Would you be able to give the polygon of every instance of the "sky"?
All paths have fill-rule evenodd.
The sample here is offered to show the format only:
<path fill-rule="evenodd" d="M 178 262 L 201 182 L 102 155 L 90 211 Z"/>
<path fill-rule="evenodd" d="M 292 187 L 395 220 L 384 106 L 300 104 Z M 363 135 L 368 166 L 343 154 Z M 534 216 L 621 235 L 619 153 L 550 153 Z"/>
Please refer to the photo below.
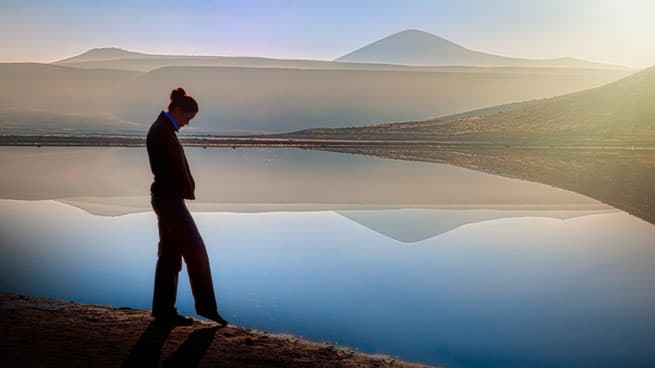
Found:
<path fill-rule="evenodd" d="M 157 1 L 63 1 L 3 0 L 0 4 L 0 62 L 50 62 L 73 56 L 97 47 L 116 47 L 145 53 L 166 54 L 241 56 L 256 56 L 281 58 L 332 60 L 374 41 L 405 29 L 418 29 L 443 37 L 470 49 L 507 56 L 533 58 L 570 57 L 640 68 L 655 65 L 655 0 L 500 0 L 496 1 L 470 0 L 427 1 L 409 0 L 332 0 L 324 1 L 258 0 L 221 1 L 217 0 Z"/>

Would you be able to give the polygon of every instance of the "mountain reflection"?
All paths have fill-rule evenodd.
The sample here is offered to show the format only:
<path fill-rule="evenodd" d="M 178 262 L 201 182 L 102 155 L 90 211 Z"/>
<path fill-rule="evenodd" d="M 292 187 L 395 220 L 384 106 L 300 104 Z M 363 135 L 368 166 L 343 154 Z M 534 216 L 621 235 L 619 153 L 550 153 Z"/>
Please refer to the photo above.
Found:
<path fill-rule="evenodd" d="M 328 148 L 324 150 L 353 153 L 387 158 L 448 164 L 503 176 L 522 179 L 554 186 L 575 192 L 627 212 L 655 225 L 655 149 L 636 149 L 628 147 L 606 149 L 602 147 L 540 148 L 470 148 L 446 149 L 438 147 L 426 147 L 390 146 L 381 148 L 377 147 L 354 147 Z"/>
<path fill-rule="evenodd" d="M 522 161 L 529 156 L 463 154 L 458 159 L 429 152 L 402 153 L 397 156 L 449 164 L 390 159 L 394 152 L 360 152 L 368 155 L 293 149 L 205 149 L 191 147 L 186 151 L 197 183 L 197 200 L 188 202 L 208 250 L 221 308 L 233 323 L 273 332 L 286 332 L 321 341 L 331 341 L 373 353 L 384 352 L 404 359 L 441 365 L 486 366 L 491 362 L 501 366 L 612 366 L 617 360 L 637 366 L 652 360 L 655 297 L 652 291 L 655 226 L 584 195 L 546 185 L 456 167 L 451 164 L 562 186 L 610 203 L 633 214 L 647 214 L 650 198 L 649 159 L 628 160 L 588 154 L 584 160 L 533 155 L 534 163 Z M 3 147 L 0 156 L 0 219 L 0 289 L 90 303 L 150 308 L 157 239 L 156 221 L 147 192 L 151 179 L 144 148 Z M 186 274 L 181 273 L 178 307 L 183 314 L 193 314 L 193 299 Z M 470 359 L 483 349 L 491 358 L 476 363 Z"/>
<path fill-rule="evenodd" d="M 541 217 L 510 217 L 469 223 L 435 237 L 429 225 L 459 210 L 423 210 L 427 213 L 398 210 L 372 211 L 340 211 L 376 229 L 372 231 L 332 211 L 243 213 L 219 212 L 193 213 L 206 242 L 221 308 L 233 323 L 262 330 L 296 334 L 312 340 L 329 341 L 374 353 L 384 352 L 407 360 L 428 362 L 437 365 L 488 366 L 489 360 L 504 366 L 614 366 L 616 361 L 628 361 L 639 367 L 652 360 L 652 344 L 655 327 L 655 296 L 652 291 L 655 227 L 619 210 L 564 219 Z M 97 216 L 56 201 L 0 200 L 0 289 L 88 303 L 150 308 L 157 239 L 156 219 L 152 211 L 115 217 Z M 182 314 L 193 314 L 193 300 L 186 273 L 181 272 L 177 306 Z M 406 225 L 424 221 L 402 234 L 388 223 L 396 221 Z M 489 352 L 490 359 L 476 364 L 469 359 L 482 349 Z M 428 237 L 409 246 L 379 233 L 411 240 Z M 461 216 L 463 222 L 483 219 Z M 489 339 L 491 332 L 503 331 Z M 519 356 L 521 364 L 512 364 Z"/>
<path fill-rule="evenodd" d="M 575 210 L 571 211 L 555 210 L 461 210 L 401 209 L 399 210 L 362 210 L 336 211 L 341 215 L 374 231 L 400 242 L 411 243 L 422 241 L 448 232 L 463 226 L 492 220 L 512 218 L 533 217 L 557 219 L 562 220 L 618 211 L 610 209 L 606 210 L 585 211 Z"/>
<path fill-rule="evenodd" d="M 263 149 L 255 148 L 218 148 L 206 149 L 190 147 L 186 150 L 196 182 L 196 201 L 188 201 L 195 210 L 264 211 L 303 209 L 337 210 L 356 209 L 467 207 L 471 209 L 501 208 L 506 207 L 530 209 L 584 209 L 598 206 L 599 202 L 582 195 L 544 185 L 487 174 L 450 165 L 387 159 L 357 155 L 286 148 Z M 152 179 L 144 147 L 127 148 L 105 147 L 0 147 L 0 163 L 3 173 L 0 183 L 0 197 L 8 199 L 52 199 L 64 201 L 94 213 L 98 211 L 115 214 L 150 211 L 148 196 Z"/>

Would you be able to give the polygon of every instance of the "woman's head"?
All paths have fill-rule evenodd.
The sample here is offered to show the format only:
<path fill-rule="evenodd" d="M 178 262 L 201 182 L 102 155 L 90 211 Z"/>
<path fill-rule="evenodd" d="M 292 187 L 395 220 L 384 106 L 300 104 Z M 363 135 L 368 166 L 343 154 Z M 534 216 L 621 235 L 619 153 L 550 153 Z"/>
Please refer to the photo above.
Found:
<path fill-rule="evenodd" d="M 168 106 L 168 111 L 178 124 L 181 127 L 188 124 L 190 120 L 194 118 L 198 111 L 198 105 L 194 98 L 186 94 L 186 92 L 181 86 L 171 91 L 170 98 L 171 100 Z"/>

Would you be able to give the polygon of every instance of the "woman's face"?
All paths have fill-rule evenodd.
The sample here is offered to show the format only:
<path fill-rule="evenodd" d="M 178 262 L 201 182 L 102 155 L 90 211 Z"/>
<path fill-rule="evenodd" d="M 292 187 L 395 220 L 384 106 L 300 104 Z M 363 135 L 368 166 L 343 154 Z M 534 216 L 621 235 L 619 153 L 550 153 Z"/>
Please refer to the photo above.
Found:
<path fill-rule="evenodd" d="M 181 116 L 180 120 L 178 120 L 178 124 L 182 127 L 189 124 L 189 121 L 195 117 L 196 113 L 197 112 L 183 112 L 179 115 Z"/>
<path fill-rule="evenodd" d="M 173 112 L 171 114 L 179 126 L 181 128 L 189 124 L 189 121 L 195 117 L 197 112 L 185 112 L 181 109 L 177 107 L 175 107 Z"/>

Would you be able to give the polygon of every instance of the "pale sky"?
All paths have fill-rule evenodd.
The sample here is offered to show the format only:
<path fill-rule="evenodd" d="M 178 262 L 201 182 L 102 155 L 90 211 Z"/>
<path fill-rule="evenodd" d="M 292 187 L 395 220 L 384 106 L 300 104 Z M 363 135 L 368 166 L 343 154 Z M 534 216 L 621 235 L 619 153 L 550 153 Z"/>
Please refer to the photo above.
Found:
<path fill-rule="evenodd" d="M 50 62 L 76 55 L 96 47 L 117 47 L 133 51 L 162 54 L 246 56 L 332 60 L 376 40 L 405 29 L 419 29 L 448 39 L 470 49 L 512 57 L 545 58 L 569 56 L 599 62 L 641 67 L 655 65 L 655 0 L 502 0 L 494 1 L 472 0 L 423 1 L 411 0 L 357 0 L 299 1 L 286 0 L 234 1 L 209 0 L 197 1 L 118 1 L 63 1 L 3 0 L 0 4 L 0 62 Z"/>

